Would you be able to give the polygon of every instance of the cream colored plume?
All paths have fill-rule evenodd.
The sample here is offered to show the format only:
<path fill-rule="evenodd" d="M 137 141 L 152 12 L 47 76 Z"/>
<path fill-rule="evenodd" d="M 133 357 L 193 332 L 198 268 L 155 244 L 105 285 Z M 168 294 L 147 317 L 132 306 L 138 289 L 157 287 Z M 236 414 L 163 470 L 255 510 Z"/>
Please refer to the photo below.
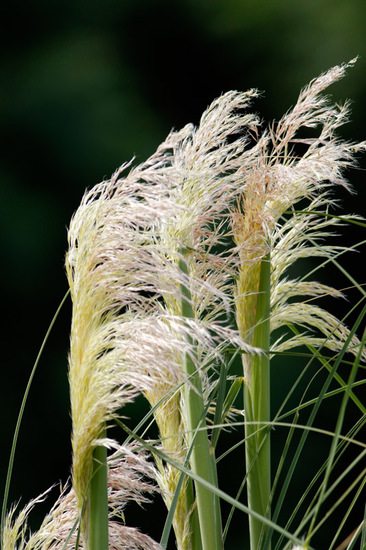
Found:
<path fill-rule="evenodd" d="M 328 86 L 344 76 L 346 69 L 354 64 L 354 60 L 347 64 L 333 68 L 313 81 L 302 91 L 296 104 L 279 122 L 272 125 L 269 131 L 264 131 L 242 166 L 242 186 L 237 201 L 237 206 L 232 211 L 232 227 L 238 253 L 237 260 L 236 316 L 240 333 L 251 343 L 254 331 L 260 266 L 263 258 L 270 252 L 271 270 L 271 332 L 283 326 L 294 325 L 300 328 L 300 334 L 274 343 L 272 350 L 283 351 L 299 345 L 323 345 L 335 351 L 340 351 L 350 333 L 338 319 L 311 302 L 304 301 L 304 297 L 341 296 L 340 292 L 333 288 L 314 281 L 289 279 L 287 274 L 290 266 L 298 259 L 318 257 L 331 260 L 346 250 L 336 245 L 324 244 L 324 239 L 331 235 L 331 227 L 339 224 L 340 220 L 327 214 L 334 203 L 331 196 L 332 187 L 336 185 L 349 186 L 344 175 L 345 170 L 354 164 L 355 153 L 366 149 L 366 141 L 357 144 L 341 141 L 336 134 L 336 129 L 347 121 L 348 106 L 331 105 L 327 97 L 321 94 Z M 250 382 L 250 355 L 243 356 L 247 381 Z M 356 354 L 359 350 L 359 340 L 354 337 L 348 350 Z M 312 138 L 302 134 L 303 129 L 313 129 Z M 296 148 L 300 145 L 305 152 L 299 155 Z"/>

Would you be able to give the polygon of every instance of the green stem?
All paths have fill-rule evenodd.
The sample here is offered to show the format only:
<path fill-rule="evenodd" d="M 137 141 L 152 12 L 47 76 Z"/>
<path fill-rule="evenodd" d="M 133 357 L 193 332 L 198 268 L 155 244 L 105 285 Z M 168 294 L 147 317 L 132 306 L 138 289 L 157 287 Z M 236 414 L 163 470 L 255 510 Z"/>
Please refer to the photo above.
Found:
<path fill-rule="evenodd" d="M 270 503 L 271 481 L 270 470 L 271 466 L 270 447 L 270 435 L 268 425 L 270 418 L 270 367 L 269 356 L 270 334 L 270 258 L 269 253 L 261 264 L 259 291 L 257 301 L 256 320 L 253 345 L 264 350 L 263 354 L 253 356 L 251 367 L 251 379 L 246 381 L 244 388 L 245 414 L 246 457 L 248 504 L 250 509 L 270 519 Z M 251 515 L 249 519 L 250 535 L 250 550 L 260 550 L 264 542 L 268 528 L 257 518 Z"/>
<path fill-rule="evenodd" d="M 107 472 L 107 449 L 102 446 L 97 446 L 93 453 L 93 471 L 89 489 L 89 500 L 88 507 L 89 511 L 88 518 L 88 544 L 87 546 L 88 550 L 108 550 L 109 546 L 108 539 L 108 495 Z"/>
<path fill-rule="evenodd" d="M 201 380 L 191 353 L 185 353 L 185 370 L 188 381 L 185 385 L 185 395 L 187 426 L 189 437 L 195 437 L 191 454 L 190 464 L 192 471 L 215 487 L 217 487 L 217 477 L 214 450 L 209 441 L 206 428 L 204 399 L 203 401 Z M 195 487 L 198 516 L 202 547 L 203 550 L 219 550 L 223 548 L 221 523 L 220 505 L 219 498 L 208 488 L 199 483 L 195 482 Z M 182 300 L 181 304 L 182 316 L 186 318 L 194 318 L 191 295 L 188 279 L 188 267 L 186 261 L 182 258 L 179 262 L 179 267 L 183 274 L 187 276 L 187 282 L 181 285 L 181 292 Z M 187 336 L 187 343 L 190 349 L 194 351 L 194 343 L 191 337 Z"/>

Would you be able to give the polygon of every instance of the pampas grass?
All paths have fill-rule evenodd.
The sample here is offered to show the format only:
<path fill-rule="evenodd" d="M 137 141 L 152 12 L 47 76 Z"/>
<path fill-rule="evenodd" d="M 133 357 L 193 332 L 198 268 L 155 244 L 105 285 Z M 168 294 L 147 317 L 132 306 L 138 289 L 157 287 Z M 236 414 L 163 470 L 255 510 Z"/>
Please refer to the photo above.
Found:
<path fill-rule="evenodd" d="M 302 91 L 296 104 L 279 122 L 262 131 L 260 119 L 247 111 L 258 96 L 256 89 L 245 93 L 232 91 L 221 96 L 205 111 L 197 128 L 191 125 L 170 134 L 147 161 L 139 166 L 123 165 L 111 178 L 86 192 L 69 226 L 66 268 L 73 308 L 69 360 L 73 456 L 71 488 L 64 490 L 37 533 L 27 534 L 27 517 L 44 494 L 19 511 L 13 508 L 8 512 L 5 494 L 1 537 L 4 550 L 81 548 L 92 550 L 128 548 L 166 548 L 172 528 L 178 550 L 222 550 L 228 535 L 231 516 L 235 509 L 249 524 L 250 550 L 277 548 L 311 548 L 313 538 L 347 495 L 327 505 L 338 482 L 332 478 L 339 458 L 352 443 L 359 448 L 359 461 L 365 456 L 365 445 L 356 438 L 365 418 L 365 406 L 354 390 L 360 366 L 366 359 L 364 340 L 355 334 L 364 316 L 363 310 L 352 330 L 317 302 L 323 296 L 342 298 L 342 292 L 307 274 L 294 279 L 289 270 L 297 260 L 317 257 L 324 266 L 336 266 L 347 248 L 329 242 L 333 229 L 348 221 L 363 224 L 361 218 L 333 215 L 336 203 L 331 194 L 339 185 L 350 189 L 344 173 L 355 164 L 355 154 L 366 149 L 366 143 L 346 143 L 337 137 L 337 128 L 347 120 L 349 105 L 332 105 L 323 91 L 343 76 L 355 60 L 322 74 Z M 340 411 L 330 432 L 319 430 L 331 440 L 328 457 L 308 487 L 312 495 L 309 505 L 306 490 L 292 516 L 282 518 L 283 504 L 311 432 L 317 429 L 313 424 L 322 401 L 342 393 Z M 299 351 L 310 359 L 294 385 L 300 387 L 303 374 L 316 362 L 327 375 L 316 400 L 307 400 L 305 386 L 302 400 L 294 410 L 284 412 L 287 396 L 275 417 L 271 409 L 271 374 L 275 376 L 274 358 L 283 354 L 295 357 Z M 160 542 L 124 524 L 124 510 L 130 500 L 145 504 L 159 493 L 167 508 L 167 518 Z M 216 455 L 221 432 L 241 428 L 244 450 L 235 488 L 222 490 Z M 119 416 L 140 394 L 150 403 L 151 413 L 133 430 Z M 346 509 L 346 517 L 351 517 L 365 482 L 364 472 L 358 475 L 357 462 L 348 464 L 355 496 Z M 271 432 L 274 427 L 288 432 L 279 462 L 275 465 L 271 456 Z M 358 426 L 343 434 L 344 421 L 350 401 L 359 411 Z M 140 432 L 145 422 L 155 423 L 160 437 L 150 441 Z M 225 527 L 220 506 L 224 500 L 232 507 Z M 361 523 L 347 547 L 351 549 L 364 530 Z M 304 426 L 297 421 L 304 407 L 311 411 Z M 122 427 L 121 438 L 110 436 L 112 424 Z M 336 549 L 342 529 L 337 529 L 329 543 Z M 302 135 L 304 127 L 314 130 L 311 139 Z M 234 370 L 239 356 L 243 373 Z M 305 152 L 298 157 L 296 146 L 300 143 Z M 240 537 L 245 548 L 245 529 Z M 347 381 L 342 377 L 347 365 Z"/>

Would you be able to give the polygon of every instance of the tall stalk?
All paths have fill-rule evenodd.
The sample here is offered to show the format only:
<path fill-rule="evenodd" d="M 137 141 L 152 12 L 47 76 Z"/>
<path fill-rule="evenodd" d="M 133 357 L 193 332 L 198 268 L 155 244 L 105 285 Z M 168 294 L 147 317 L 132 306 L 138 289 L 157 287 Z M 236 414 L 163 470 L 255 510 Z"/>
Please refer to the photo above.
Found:
<path fill-rule="evenodd" d="M 188 381 L 185 387 L 185 394 L 187 425 L 190 440 L 194 439 L 190 462 L 193 472 L 213 485 L 217 487 L 217 478 L 214 451 L 209 442 L 205 419 L 205 409 L 203 397 L 201 380 L 194 361 L 191 354 L 187 352 L 184 359 L 184 366 Z M 203 550 L 218 550 L 223 548 L 220 508 L 219 498 L 207 488 L 196 482 L 195 487 L 201 541 Z M 181 304 L 183 317 L 189 319 L 194 317 L 188 279 L 188 265 L 182 257 L 179 261 L 179 268 L 187 278 L 186 284 L 181 284 Z M 187 336 L 187 343 L 190 350 L 194 349 L 194 343 L 191 337 Z"/>
<path fill-rule="evenodd" d="M 270 418 L 270 368 L 269 355 L 270 333 L 270 274 L 271 268 L 269 253 L 261 262 L 259 290 L 257 299 L 256 318 L 254 338 L 254 345 L 264 350 L 264 354 L 252 356 L 251 379 L 244 384 L 245 414 L 245 432 L 248 505 L 250 509 L 270 519 L 271 462 L 270 445 L 270 437 L 268 425 Z M 262 547 L 268 528 L 258 519 L 250 515 L 249 519 L 250 535 L 250 550 L 258 550 Z"/>
<path fill-rule="evenodd" d="M 93 471 L 90 483 L 88 497 L 88 517 L 88 550 L 108 550 L 109 546 L 108 533 L 108 496 L 107 473 L 107 449 L 102 446 L 97 446 L 93 453 Z"/>

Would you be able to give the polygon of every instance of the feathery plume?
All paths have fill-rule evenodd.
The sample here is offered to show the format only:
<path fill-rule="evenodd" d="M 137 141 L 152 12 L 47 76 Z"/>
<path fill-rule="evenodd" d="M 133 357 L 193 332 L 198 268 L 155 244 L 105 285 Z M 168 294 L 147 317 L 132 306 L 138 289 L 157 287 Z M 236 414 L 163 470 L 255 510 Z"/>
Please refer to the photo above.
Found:
<path fill-rule="evenodd" d="M 323 295 L 340 296 L 339 291 L 315 281 L 291 280 L 286 277 L 287 270 L 297 259 L 309 257 L 332 258 L 344 250 L 338 246 L 323 244 L 323 240 L 330 235 L 330 227 L 339 224 L 340 220 L 326 215 L 334 202 L 330 195 L 331 186 L 340 185 L 350 189 L 343 172 L 354 164 L 354 154 L 366 149 L 366 142 L 355 144 L 341 141 L 336 136 L 336 129 L 347 121 L 349 105 L 331 105 L 327 97 L 320 95 L 328 86 L 344 76 L 346 69 L 354 64 L 355 59 L 346 64 L 333 68 L 313 81 L 302 91 L 296 104 L 279 122 L 263 133 L 247 162 L 243 164 L 243 180 L 237 206 L 232 212 L 233 233 L 238 252 L 238 275 L 236 295 L 237 321 L 240 333 L 247 336 L 248 342 L 252 343 L 255 326 L 256 304 L 258 292 L 260 266 L 267 253 L 271 254 L 271 331 L 292 323 L 297 326 L 322 332 L 322 338 L 306 331 L 285 341 L 274 343 L 272 351 L 289 349 L 301 344 L 324 345 L 333 350 L 340 350 L 349 335 L 348 330 L 333 316 L 316 305 L 305 302 L 294 301 L 296 297 L 314 297 Z M 319 136 L 308 138 L 299 136 L 298 132 L 303 128 L 319 129 Z M 250 371 L 251 357 L 243 355 L 247 380 L 250 385 Z M 359 341 L 354 337 L 349 351 L 358 352 Z M 309 203 L 298 212 L 293 207 L 303 199 Z M 301 157 L 295 152 L 298 143 L 307 148 Z"/>
<path fill-rule="evenodd" d="M 119 448 L 118 444 L 105 438 L 102 428 L 115 417 L 119 409 L 134 399 L 138 392 L 152 391 L 164 374 L 163 365 L 173 373 L 175 366 L 171 351 L 182 345 L 172 329 L 172 323 L 168 324 L 158 314 L 156 271 L 162 268 L 154 259 L 154 251 L 147 245 L 166 201 L 159 199 L 158 190 L 142 185 L 130 176 L 121 187 L 117 175 L 110 183 L 103 182 L 86 194 L 70 225 L 69 236 L 70 245 L 66 263 L 73 304 L 69 373 L 73 431 L 73 487 L 77 498 L 79 513 L 83 514 L 82 531 L 86 540 L 89 520 L 85 501 L 93 471 L 93 450 L 98 446 Z M 150 473 L 146 462 L 146 470 Z"/>
<path fill-rule="evenodd" d="M 236 332 L 217 321 L 227 305 L 228 276 L 225 272 L 225 257 L 212 251 L 223 239 L 221 218 L 230 201 L 238 179 L 246 138 L 242 137 L 230 144 L 226 138 L 234 132 L 239 132 L 243 126 L 254 129 L 258 123 L 255 116 L 238 117 L 234 110 L 244 108 L 256 93 L 252 91 L 245 94 L 229 92 L 223 101 L 214 103 L 203 116 L 198 130 L 188 125 L 179 132 L 172 132 L 154 155 L 143 164 L 134 168 L 124 177 L 120 177 L 127 165 L 123 166 L 110 181 L 98 185 L 85 196 L 70 225 L 67 269 L 74 306 L 70 356 L 70 380 L 73 426 L 73 446 L 74 452 L 73 483 L 81 511 L 92 470 L 92 453 L 104 424 L 112 419 L 114 411 L 135 397 L 136 390 L 142 392 L 156 409 L 155 416 L 166 451 L 183 463 L 190 443 L 184 434 L 192 430 L 187 422 L 184 390 L 179 388 L 164 400 L 168 392 L 184 380 L 190 382 L 184 369 L 184 357 L 188 355 L 201 376 L 205 377 L 203 366 L 219 354 L 220 342 L 239 341 Z M 187 521 L 194 502 L 185 502 L 185 492 L 183 487 L 174 522 L 179 548 L 188 547 L 189 533 Z M 158 461 L 159 481 L 168 505 L 176 488 L 179 473 L 173 468 Z M 189 288 L 189 304 L 193 312 L 191 318 L 182 319 L 182 287 Z M 181 260 L 187 263 L 188 274 L 181 269 Z"/>
<path fill-rule="evenodd" d="M 110 550 L 119 550 L 124 547 L 133 550 L 161 550 L 161 546 L 146 535 L 133 528 L 124 525 L 122 521 L 116 521 L 116 518 L 121 518 L 125 507 L 130 500 L 142 504 L 149 501 L 147 496 L 157 489 L 147 481 L 147 475 L 154 477 L 153 467 L 147 463 L 143 451 L 137 449 L 132 445 L 127 447 L 120 447 L 120 450 L 110 457 L 108 478 L 110 515 L 109 546 Z M 61 492 L 53 507 L 45 517 L 39 529 L 30 534 L 27 524 L 28 517 L 34 506 L 45 500 L 50 489 L 26 505 L 15 517 L 16 507 L 11 510 L 7 516 L 3 532 L 2 545 L 2 550 L 75 550 L 79 531 L 79 513 L 74 490 L 66 486 Z M 79 540 L 78 548 L 82 549 L 86 546 Z"/>
<path fill-rule="evenodd" d="M 345 249 L 332 245 L 324 245 L 323 239 L 329 236 L 331 227 L 340 222 L 327 214 L 332 202 L 329 189 L 337 184 L 349 188 L 344 176 L 344 170 L 354 164 L 354 153 L 366 149 L 366 143 L 350 144 L 336 138 L 336 129 L 347 120 L 348 105 L 341 106 L 331 105 L 326 97 L 321 95 L 325 88 L 343 76 L 347 67 L 353 65 L 354 61 L 332 69 L 309 84 L 301 93 L 293 109 L 268 131 L 263 132 L 242 166 L 243 178 L 236 205 L 232 210 L 232 230 L 237 249 L 237 271 L 235 295 L 237 324 L 240 334 L 250 344 L 263 347 L 267 354 L 261 358 L 248 354 L 242 355 L 245 384 L 244 388 L 247 484 L 248 502 L 250 508 L 265 517 L 270 518 L 271 491 L 270 466 L 270 433 L 268 427 L 270 420 L 270 352 L 291 349 L 299 345 L 324 346 L 334 351 L 340 351 L 346 342 L 350 333 L 343 323 L 317 305 L 304 299 L 323 295 L 340 296 L 337 290 L 314 281 L 291 279 L 287 276 L 288 268 L 299 258 L 317 257 L 330 260 Z M 268 534 L 268 527 L 251 514 L 249 520 L 251 549 L 256 550 Z M 270 336 L 275 329 L 292 325 L 298 329 L 292 337 L 271 343 Z M 303 137 L 298 133 L 302 128 L 321 129 L 316 137 Z M 360 341 L 354 336 L 347 350 L 356 355 L 360 352 Z M 301 156 L 297 156 L 296 147 L 299 143 L 307 149 Z M 302 200 L 306 205 L 296 210 L 295 205 Z M 361 350 L 363 359 L 366 360 L 366 350 Z"/>

